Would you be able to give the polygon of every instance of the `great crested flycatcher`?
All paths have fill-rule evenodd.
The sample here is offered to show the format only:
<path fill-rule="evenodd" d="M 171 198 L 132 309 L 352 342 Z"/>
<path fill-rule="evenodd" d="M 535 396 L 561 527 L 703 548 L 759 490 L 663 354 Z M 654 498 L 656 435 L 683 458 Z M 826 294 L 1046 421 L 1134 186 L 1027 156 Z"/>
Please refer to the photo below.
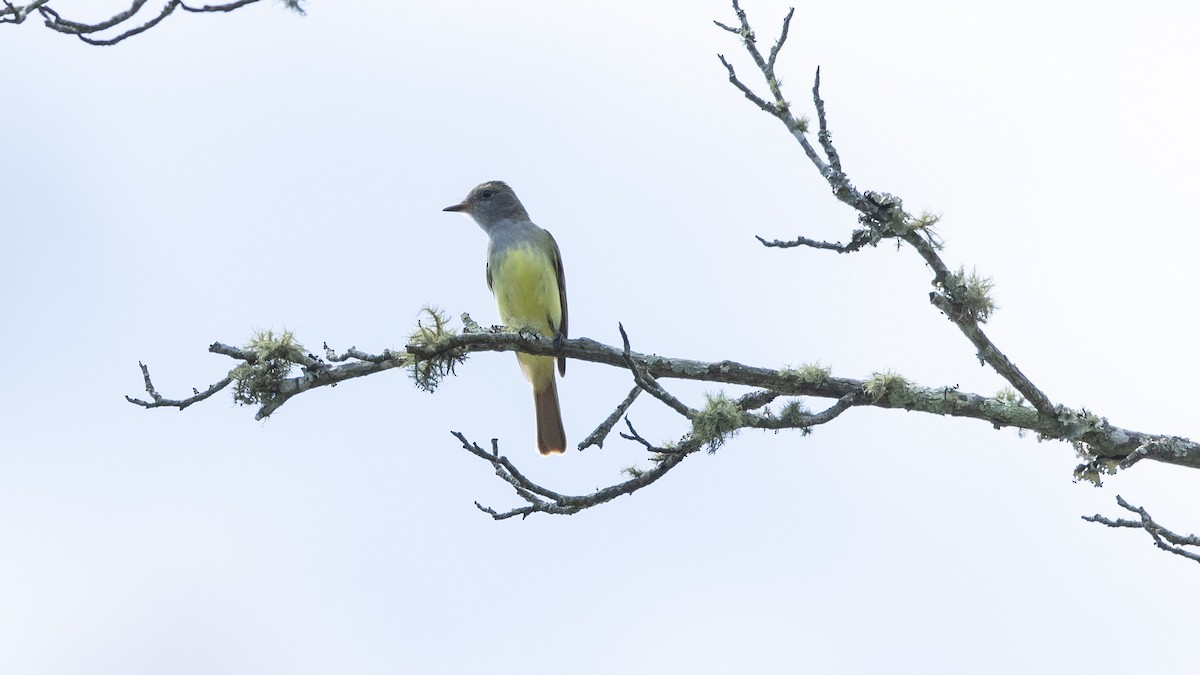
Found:
<path fill-rule="evenodd" d="M 549 338 L 568 336 L 568 317 L 563 266 L 559 248 L 550 233 L 534 224 L 512 189 L 503 181 L 489 181 L 476 186 L 461 203 L 442 210 L 468 214 L 488 234 L 487 282 L 496 299 L 501 319 L 508 327 L 521 331 L 531 331 Z M 517 358 L 523 373 L 533 388 L 538 450 L 543 455 L 564 453 L 566 444 L 554 372 L 555 357 L 518 354 Z M 566 357 L 558 357 L 558 372 L 565 376 Z"/>

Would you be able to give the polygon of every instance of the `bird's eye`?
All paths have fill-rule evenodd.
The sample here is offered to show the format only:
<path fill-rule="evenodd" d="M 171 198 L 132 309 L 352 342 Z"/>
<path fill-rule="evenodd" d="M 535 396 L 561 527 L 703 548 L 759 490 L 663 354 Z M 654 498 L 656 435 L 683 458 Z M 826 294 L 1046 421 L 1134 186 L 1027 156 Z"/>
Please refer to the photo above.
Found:
<path fill-rule="evenodd" d="M 495 193 L 491 190 L 485 190 L 481 193 L 481 197 L 484 199 L 490 199 L 494 194 Z"/>

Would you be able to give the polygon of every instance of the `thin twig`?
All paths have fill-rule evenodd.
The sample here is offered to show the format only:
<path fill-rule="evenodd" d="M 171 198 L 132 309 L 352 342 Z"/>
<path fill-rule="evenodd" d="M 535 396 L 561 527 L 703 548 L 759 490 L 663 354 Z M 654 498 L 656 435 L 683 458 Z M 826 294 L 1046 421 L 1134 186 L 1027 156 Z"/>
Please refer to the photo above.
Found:
<path fill-rule="evenodd" d="M 147 367 L 144 363 L 138 362 L 143 375 L 145 389 L 151 398 L 150 402 L 125 395 L 127 401 L 145 408 L 172 407 L 182 410 L 193 404 L 206 399 L 229 385 L 233 380 L 228 376 L 209 386 L 205 391 L 201 392 L 194 390 L 194 395 L 184 399 L 167 399 L 160 395 L 153 384 Z"/>
<path fill-rule="evenodd" d="M 575 496 L 558 494 L 530 481 L 505 457 L 499 454 L 498 442 L 493 440 L 491 453 L 469 440 L 461 433 L 456 431 L 451 434 L 459 440 L 468 452 L 492 464 L 498 476 L 510 484 L 518 495 L 530 505 L 503 512 L 475 503 L 476 507 L 498 520 L 519 516 L 524 517 L 537 512 L 564 515 L 569 515 L 613 500 L 620 496 L 634 493 L 654 483 L 682 461 L 687 453 L 664 455 L 656 466 L 628 480 L 595 491 L 589 494 Z"/>
<path fill-rule="evenodd" d="M 769 404 L 782 395 L 780 392 L 769 390 L 759 390 L 741 396 L 737 401 L 737 407 L 743 411 L 751 411 Z"/>
<path fill-rule="evenodd" d="M 817 112 L 819 128 L 818 135 L 818 140 L 829 161 L 830 168 L 840 174 L 842 170 L 840 158 L 833 144 L 828 128 L 824 102 L 820 95 L 820 67 L 817 66 L 812 93 L 814 102 L 814 106 Z"/>
<path fill-rule="evenodd" d="M 774 73 L 774 68 L 777 57 L 787 39 L 791 20 L 795 12 L 794 8 L 790 8 L 782 23 L 781 33 L 778 39 L 771 49 L 767 63 L 767 71 Z"/>
<path fill-rule="evenodd" d="M 602 448 L 605 439 L 617 422 L 628 410 L 638 396 L 644 390 L 639 386 L 635 386 L 610 415 L 590 434 L 577 446 L 578 450 L 582 451 L 593 445 Z"/>
<path fill-rule="evenodd" d="M 1150 535 L 1156 547 L 1200 563 L 1200 552 L 1188 550 L 1184 547 L 1200 547 L 1200 535 L 1181 535 L 1168 530 L 1153 519 L 1145 508 L 1133 506 L 1117 494 L 1116 499 L 1119 506 L 1138 515 L 1138 520 L 1110 519 L 1099 514 L 1080 517 L 1085 521 L 1097 523 L 1116 528 L 1124 528 L 1143 529 Z"/>
<path fill-rule="evenodd" d="M 619 322 L 618 326 L 623 342 L 623 357 L 627 366 L 631 371 L 637 385 L 687 419 L 693 419 L 697 413 L 668 392 L 645 370 L 640 361 L 631 356 L 629 338 L 623 326 Z"/>
<path fill-rule="evenodd" d="M 725 59 L 724 55 L 718 54 L 719 61 L 727 68 L 729 75 L 729 81 L 743 93 L 747 99 L 753 102 L 761 109 L 769 114 L 775 115 L 777 111 L 771 104 L 757 95 L 747 86 L 739 80 L 732 65 Z"/>
<path fill-rule="evenodd" d="M 851 253 L 860 250 L 867 244 L 871 243 L 871 238 L 865 230 L 855 231 L 850 244 L 833 243 L 811 239 L 801 236 L 789 241 L 775 240 L 768 241 L 760 236 L 755 236 L 764 246 L 774 248 L 784 248 L 805 247 L 835 251 L 839 253 Z"/>

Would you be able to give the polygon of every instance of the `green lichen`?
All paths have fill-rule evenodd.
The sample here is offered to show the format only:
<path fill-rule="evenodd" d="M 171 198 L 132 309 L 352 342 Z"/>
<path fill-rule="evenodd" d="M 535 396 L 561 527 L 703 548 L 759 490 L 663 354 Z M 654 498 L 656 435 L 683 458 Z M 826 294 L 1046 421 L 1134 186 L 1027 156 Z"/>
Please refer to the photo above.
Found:
<path fill-rule="evenodd" d="M 1025 399 L 1017 392 L 1011 388 L 1004 387 L 993 395 L 990 399 L 986 399 L 982 404 L 992 418 L 994 428 L 999 429 L 1005 426 L 1016 427 L 1018 435 L 1023 435 L 1028 429 L 1036 426 L 1038 417 L 1037 411 L 1026 405 Z"/>
<path fill-rule="evenodd" d="M 943 240 L 937 232 L 935 226 L 941 221 L 941 215 L 925 210 L 921 215 L 915 218 L 911 218 L 905 223 L 910 231 L 922 235 L 929 244 L 936 250 L 941 250 L 943 246 Z"/>
<path fill-rule="evenodd" d="M 743 413 L 734 402 L 722 393 L 711 394 L 705 393 L 706 405 L 692 420 L 693 428 L 690 436 L 699 443 L 707 446 L 708 453 L 712 454 L 743 426 Z"/>
<path fill-rule="evenodd" d="M 1096 458 L 1078 465 L 1073 472 L 1074 482 L 1087 482 L 1096 487 L 1102 487 L 1103 476 L 1113 475 L 1118 471 L 1120 460 L 1105 458 Z"/>
<path fill-rule="evenodd" d="M 454 372 L 454 367 L 465 360 L 465 353 L 456 349 L 440 350 L 435 357 L 421 360 L 413 359 L 409 362 L 410 375 L 418 388 L 432 393 L 444 378 Z M 421 310 L 417 326 L 409 336 L 408 343 L 435 350 L 447 339 L 454 336 L 455 332 L 449 327 L 449 318 L 442 309 L 427 304 Z"/>
<path fill-rule="evenodd" d="M 635 479 L 642 477 L 644 475 L 645 471 L 635 465 L 631 465 L 621 469 L 621 473 Z"/>
<path fill-rule="evenodd" d="M 1016 391 L 1010 387 L 1006 386 L 999 390 L 993 397 L 997 402 L 1007 405 L 1022 405 L 1026 400 Z"/>
<path fill-rule="evenodd" d="M 802 404 L 801 400 L 791 400 L 786 402 L 780 411 L 779 418 L 791 424 L 799 424 L 806 420 L 812 413 L 810 409 Z"/>
<path fill-rule="evenodd" d="M 797 368 L 786 367 L 780 371 L 782 376 L 793 379 L 806 384 L 821 385 L 828 382 L 831 372 L 831 368 L 817 363 L 806 363 Z"/>
<path fill-rule="evenodd" d="M 1103 433 L 1102 428 L 1107 424 L 1107 420 L 1083 408 L 1077 410 L 1060 405 L 1055 408 L 1055 418 L 1059 432 L 1053 437 L 1069 441 L 1082 461 L 1074 471 L 1074 478 L 1077 482 L 1082 481 L 1091 483 L 1098 487 L 1102 486 L 1102 476 L 1115 474 L 1121 460 L 1097 456 L 1091 445 L 1086 439 L 1089 434 L 1095 432 Z"/>
<path fill-rule="evenodd" d="M 253 354 L 253 360 L 235 367 L 230 374 L 234 381 L 234 401 L 242 405 L 260 405 L 271 402 L 277 395 L 280 383 L 290 375 L 293 366 L 299 364 L 305 357 L 305 350 L 291 331 L 285 330 L 278 335 L 272 330 L 256 331 L 255 336 L 246 344 L 245 349 Z"/>
<path fill-rule="evenodd" d="M 863 390 L 873 401 L 877 402 L 886 398 L 890 403 L 901 403 L 900 397 L 906 400 L 912 399 L 911 383 L 904 377 L 892 371 L 874 373 L 863 385 Z"/>
<path fill-rule="evenodd" d="M 795 116 L 791 118 L 791 128 L 793 132 L 798 132 L 803 133 L 808 131 L 810 123 L 809 118 L 805 115 L 801 115 L 799 116 Z"/>
<path fill-rule="evenodd" d="M 806 436 L 812 433 L 811 426 L 806 426 L 812 422 L 811 417 L 812 411 L 798 399 L 786 401 L 780 412 L 778 417 L 788 424 L 800 430 L 802 434 Z"/>
<path fill-rule="evenodd" d="M 940 222 L 941 218 L 941 214 L 935 214 L 927 210 L 919 216 L 909 221 L 909 229 L 913 231 L 922 230 L 927 230 L 932 228 Z"/>
<path fill-rule="evenodd" d="M 980 276 L 974 269 L 969 273 L 962 267 L 957 271 L 948 275 L 944 283 L 945 293 L 954 306 L 960 317 L 967 317 L 984 324 L 997 308 L 991 294 L 994 284 L 992 278 Z"/>

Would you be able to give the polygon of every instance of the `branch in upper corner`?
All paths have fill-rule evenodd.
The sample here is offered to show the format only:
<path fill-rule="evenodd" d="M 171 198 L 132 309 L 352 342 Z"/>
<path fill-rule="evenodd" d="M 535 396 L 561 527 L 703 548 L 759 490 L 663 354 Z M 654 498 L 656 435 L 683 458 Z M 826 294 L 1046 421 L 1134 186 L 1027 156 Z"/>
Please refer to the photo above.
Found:
<path fill-rule="evenodd" d="M 1110 519 L 1099 514 L 1091 516 L 1082 516 L 1083 520 L 1097 523 L 1116 528 L 1124 528 L 1143 529 L 1150 535 L 1155 545 L 1162 550 L 1181 556 L 1196 562 L 1200 562 L 1200 537 L 1193 535 L 1182 535 L 1174 533 L 1156 522 L 1144 508 L 1131 505 L 1119 495 L 1115 498 L 1121 507 L 1139 516 L 1138 520 Z"/>
<path fill-rule="evenodd" d="M 196 13 L 225 12 L 229 12 L 259 1 L 260 0 L 236 0 L 238 1 L 217 5 L 205 5 L 197 7 L 193 7 L 181 2 L 179 7 L 186 11 Z M 303 15 L 305 13 L 298 0 L 282 0 L 282 3 L 291 10 Z"/>
<path fill-rule="evenodd" d="M 50 0 L 38 0 L 22 6 L 15 5 L 9 0 L 5 0 L 0 11 L 0 23 L 21 23 L 34 11 L 42 16 L 45 26 L 57 32 L 75 36 L 89 44 L 101 46 L 110 46 L 153 28 L 178 8 L 194 13 L 230 12 L 260 0 L 241 0 L 215 5 L 191 6 L 179 0 L 169 0 L 159 9 L 158 13 L 143 22 L 112 37 L 106 38 L 93 37 L 95 34 L 129 25 L 148 0 L 132 0 L 130 7 L 103 21 L 91 24 L 64 19 L 50 4 Z M 285 6 L 300 14 L 304 14 L 301 0 L 281 0 Z"/>
<path fill-rule="evenodd" d="M 10 0 L 3 0 L 3 6 L 0 10 L 0 23 L 21 23 L 32 13 L 36 11 L 42 6 L 48 3 L 50 0 L 36 0 L 23 6 L 14 5 Z"/>

